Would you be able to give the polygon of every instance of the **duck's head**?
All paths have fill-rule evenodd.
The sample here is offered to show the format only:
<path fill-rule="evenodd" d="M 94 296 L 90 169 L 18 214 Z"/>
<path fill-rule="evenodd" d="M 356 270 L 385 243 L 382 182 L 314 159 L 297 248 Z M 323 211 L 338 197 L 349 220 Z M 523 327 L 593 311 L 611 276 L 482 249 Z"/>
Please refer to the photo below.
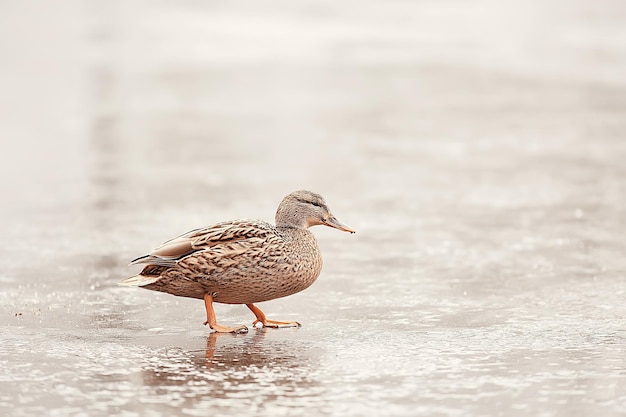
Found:
<path fill-rule="evenodd" d="M 275 219 L 277 227 L 293 227 L 306 229 L 306 228 L 317 225 L 326 225 L 346 232 L 355 233 L 353 229 L 339 222 L 332 214 L 328 208 L 324 199 L 318 194 L 304 190 L 293 192 L 285 197 L 280 204 L 277 210 Z"/>

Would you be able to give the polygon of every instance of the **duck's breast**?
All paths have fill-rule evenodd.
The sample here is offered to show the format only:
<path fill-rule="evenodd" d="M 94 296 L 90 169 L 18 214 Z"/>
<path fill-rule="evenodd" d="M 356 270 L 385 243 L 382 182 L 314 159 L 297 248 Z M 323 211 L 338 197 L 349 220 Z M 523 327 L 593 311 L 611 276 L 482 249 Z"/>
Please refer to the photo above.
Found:
<path fill-rule="evenodd" d="M 308 288 L 317 278 L 321 272 L 322 262 L 321 254 L 314 236 L 307 230 L 294 230 L 287 233 L 282 233 L 278 235 L 280 239 L 271 244 L 252 249 L 231 259 L 233 263 L 232 267 L 226 268 L 220 275 L 205 279 L 215 290 L 215 301 L 223 303 L 252 303 L 266 301 L 291 295 Z"/>

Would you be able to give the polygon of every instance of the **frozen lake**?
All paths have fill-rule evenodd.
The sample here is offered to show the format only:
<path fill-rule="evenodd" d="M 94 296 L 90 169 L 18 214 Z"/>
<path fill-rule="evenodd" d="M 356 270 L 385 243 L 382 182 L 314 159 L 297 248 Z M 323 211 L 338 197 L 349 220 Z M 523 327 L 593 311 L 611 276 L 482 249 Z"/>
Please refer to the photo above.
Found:
<path fill-rule="evenodd" d="M 626 409 L 626 3 L 618 1 L 530 1 L 515 5 L 494 1 L 406 2 L 212 2 L 75 1 L 39 4 L 37 14 L 21 1 L 0 5 L 0 138 L 1 142 L 0 269 L 0 415 L 7 416 L 370 416 L 623 416 Z M 325 259 L 320 279 L 303 293 L 259 305 L 272 318 L 300 321 L 299 329 L 252 330 L 246 335 L 209 334 L 202 302 L 115 284 L 138 271 L 125 265 L 162 242 L 193 228 L 246 216 L 271 221 L 282 196 L 303 187 L 323 194 L 338 219 L 357 230 L 355 236 L 322 227 L 313 228 Z M 224 325 L 250 324 L 254 318 L 244 306 L 215 305 L 218 319 Z"/>

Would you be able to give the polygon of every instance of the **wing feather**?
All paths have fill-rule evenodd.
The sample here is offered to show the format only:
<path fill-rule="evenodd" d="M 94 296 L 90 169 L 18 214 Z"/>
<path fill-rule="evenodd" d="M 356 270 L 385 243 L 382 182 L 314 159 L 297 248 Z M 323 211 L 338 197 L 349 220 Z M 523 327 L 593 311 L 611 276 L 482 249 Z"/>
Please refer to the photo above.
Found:
<path fill-rule="evenodd" d="M 257 220 L 242 219 L 234 221 L 220 223 L 209 227 L 193 230 L 173 239 L 167 241 L 148 254 L 133 260 L 130 265 L 145 264 L 167 267 L 173 267 L 182 259 L 196 252 L 208 250 L 220 244 L 219 252 L 227 252 L 230 247 L 234 255 L 246 252 L 244 241 L 257 242 L 267 240 L 268 236 L 275 233 L 275 228 L 271 224 Z M 221 253 L 222 257 L 228 253 Z"/>

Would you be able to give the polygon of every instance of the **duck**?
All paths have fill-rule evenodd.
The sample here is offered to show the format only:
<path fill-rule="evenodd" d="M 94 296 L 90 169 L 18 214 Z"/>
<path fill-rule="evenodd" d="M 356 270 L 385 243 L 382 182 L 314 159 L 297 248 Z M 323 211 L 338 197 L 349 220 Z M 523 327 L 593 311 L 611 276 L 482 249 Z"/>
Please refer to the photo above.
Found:
<path fill-rule="evenodd" d="M 163 243 L 151 252 L 135 259 L 129 265 L 144 265 L 141 272 L 120 282 L 121 286 L 137 287 L 171 294 L 177 296 L 204 300 L 207 320 L 203 323 L 218 333 L 244 333 L 249 330 L 245 325 L 234 327 L 218 324 L 212 303 L 233 304 L 245 304 L 256 318 L 251 326 L 265 328 L 300 327 L 300 322 L 271 320 L 255 304 L 288 296 L 304 290 L 313 284 L 319 276 L 322 268 L 322 257 L 316 238 L 308 228 L 318 225 L 328 226 L 345 232 L 356 233 L 353 229 L 339 222 L 332 213 L 321 195 L 307 190 L 299 190 L 285 196 L 276 210 L 275 225 L 261 220 L 243 219 L 221 222 L 207 227 L 195 229 Z"/>

